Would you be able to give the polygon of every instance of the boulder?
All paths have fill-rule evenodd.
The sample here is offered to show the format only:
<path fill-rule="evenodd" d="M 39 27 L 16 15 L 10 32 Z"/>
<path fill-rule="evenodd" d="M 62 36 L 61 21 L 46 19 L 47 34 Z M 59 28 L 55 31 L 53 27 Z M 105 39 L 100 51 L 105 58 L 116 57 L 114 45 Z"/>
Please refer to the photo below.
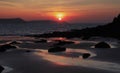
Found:
<path fill-rule="evenodd" d="M 48 52 L 61 52 L 66 51 L 66 48 L 64 47 L 54 46 L 56 47 L 53 47 L 49 49 L 48 48 Z"/>
<path fill-rule="evenodd" d="M 2 72 L 4 69 L 0 64 L 0 73 L 2 73 Z"/>
<path fill-rule="evenodd" d="M 21 44 L 23 42 L 17 41 L 13 41 L 8 44 Z"/>
<path fill-rule="evenodd" d="M 59 42 L 53 45 L 61 45 L 70 44 L 74 44 L 74 42 L 72 41 L 57 41 Z"/>
<path fill-rule="evenodd" d="M 17 47 L 10 44 L 3 44 L 5 45 L 1 45 L 0 48 L 0 52 L 4 52 L 8 49 L 13 49 L 17 48 Z"/>
<path fill-rule="evenodd" d="M 86 59 L 90 57 L 90 53 L 84 53 L 82 56 L 83 59 Z"/>
<path fill-rule="evenodd" d="M 97 44 L 96 43 L 95 48 L 111 48 L 110 45 L 105 42 L 101 42 Z"/>
<path fill-rule="evenodd" d="M 26 52 L 31 52 L 31 50 L 26 50 Z"/>
<path fill-rule="evenodd" d="M 4 49 L 0 48 L 0 52 L 4 52 L 8 49 L 2 48 Z"/>

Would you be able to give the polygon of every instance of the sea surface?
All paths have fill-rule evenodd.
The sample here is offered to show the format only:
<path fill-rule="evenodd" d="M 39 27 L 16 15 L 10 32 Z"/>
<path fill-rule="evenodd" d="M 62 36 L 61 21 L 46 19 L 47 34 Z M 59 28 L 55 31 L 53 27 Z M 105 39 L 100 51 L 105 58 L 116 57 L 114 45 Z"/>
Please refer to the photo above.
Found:
<path fill-rule="evenodd" d="M 18 23 L 16 24 L 0 24 L 0 35 L 19 35 L 34 34 L 38 34 L 51 32 L 56 31 L 64 31 L 74 29 L 81 29 L 89 27 L 94 27 L 102 24 L 98 23 L 100 24 L 96 23 L 83 23 L 69 24 L 53 24 L 55 23 L 51 24 L 37 23 Z"/>

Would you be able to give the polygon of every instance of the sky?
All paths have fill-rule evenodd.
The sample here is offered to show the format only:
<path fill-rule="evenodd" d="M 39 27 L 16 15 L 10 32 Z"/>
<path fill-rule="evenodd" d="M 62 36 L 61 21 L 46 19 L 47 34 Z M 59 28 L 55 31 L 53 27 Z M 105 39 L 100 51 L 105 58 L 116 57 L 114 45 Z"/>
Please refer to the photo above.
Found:
<path fill-rule="evenodd" d="M 117 16 L 120 12 L 120 0 L 0 0 L 0 18 L 21 18 L 25 20 L 57 20 L 56 13 L 63 13 L 64 15 L 63 20 L 66 21 L 74 23 L 84 22 L 89 23 L 94 23 L 110 22 L 113 18 L 113 17 Z"/>

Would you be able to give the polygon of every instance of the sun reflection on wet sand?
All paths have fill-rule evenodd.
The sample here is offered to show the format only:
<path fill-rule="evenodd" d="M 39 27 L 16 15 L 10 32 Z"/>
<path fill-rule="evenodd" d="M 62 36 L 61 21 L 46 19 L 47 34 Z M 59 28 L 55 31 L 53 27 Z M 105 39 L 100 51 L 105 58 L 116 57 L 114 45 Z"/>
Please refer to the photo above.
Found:
<path fill-rule="evenodd" d="M 58 55 L 52 54 L 47 52 L 47 50 L 42 51 L 44 52 L 36 52 L 35 54 L 42 57 L 44 60 L 47 60 L 54 63 L 54 64 L 64 66 L 64 65 L 67 66 L 65 65 L 70 66 L 79 66 L 93 68 L 105 70 L 116 72 L 120 72 L 120 65 L 116 63 L 109 62 L 105 61 L 107 62 L 103 61 L 99 61 L 90 59 L 82 59 L 82 57 L 77 57 L 79 58 L 73 57 L 67 57 L 63 55 L 61 56 L 62 55 Z M 72 52 L 70 51 L 77 52 L 81 52 L 79 53 L 87 52 L 92 53 L 90 51 L 81 49 L 77 49 L 73 51 L 74 50 L 68 49 L 67 52 Z"/>

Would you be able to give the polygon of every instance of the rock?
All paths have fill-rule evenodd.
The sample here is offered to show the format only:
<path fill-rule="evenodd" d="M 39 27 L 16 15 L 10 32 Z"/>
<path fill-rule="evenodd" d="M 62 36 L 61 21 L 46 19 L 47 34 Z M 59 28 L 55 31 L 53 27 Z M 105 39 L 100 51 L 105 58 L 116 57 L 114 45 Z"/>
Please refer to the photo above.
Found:
<path fill-rule="evenodd" d="M 3 48 L 2 50 L 0 47 L 0 52 L 4 52 L 8 49 Z"/>
<path fill-rule="evenodd" d="M 48 52 L 61 52 L 66 51 L 66 48 L 57 46 L 55 47 L 53 47 L 48 50 Z"/>
<path fill-rule="evenodd" d="M 2 73 L 2 72 L 4 69 L 0 64 L 0 73 Z"/>
<path fill-rule="evenodd" d="M 74 42 L 72 41 L 57 41 L 59 42 L 53 45 L 61 45 L 70 44 L 74 44 Z"/>
<path fill-rule="evenodd" d="M 32 52 L 30 50 L 26 50 L 26 52 Z"/>
<path fill-rule="evenodd" d="M 23 42 L 17 41 L 13 41 L 8 44 L 21 44 Z"/>
<path fill-rule="evenodd" d="M 85 53 L 82 55 L 83 59 L 87 59 L 90 55 L 89 53 Z"/>
<path fill-rule="evenodd" d="M 17 47 L 10 44 L 6 44 L 1 46 L 0 47 L 0 48 L 4 48 L 8 49 L 13 48 L 17 48 Z"/>
<path fill-rule="evenodd" d="M 96 43 L 95 48 L 111 48 L 110 45 L 105 42 L 101 42 L 97 44 Z"/>
<path fill-rule="evenodd" d="M 13 49 L 17 48 L 17 47 L 10 44 L 3 44 L 5 45 L 1 45 L 0 48 L 0 52 L 4 52 L 8 49 Z"/>

